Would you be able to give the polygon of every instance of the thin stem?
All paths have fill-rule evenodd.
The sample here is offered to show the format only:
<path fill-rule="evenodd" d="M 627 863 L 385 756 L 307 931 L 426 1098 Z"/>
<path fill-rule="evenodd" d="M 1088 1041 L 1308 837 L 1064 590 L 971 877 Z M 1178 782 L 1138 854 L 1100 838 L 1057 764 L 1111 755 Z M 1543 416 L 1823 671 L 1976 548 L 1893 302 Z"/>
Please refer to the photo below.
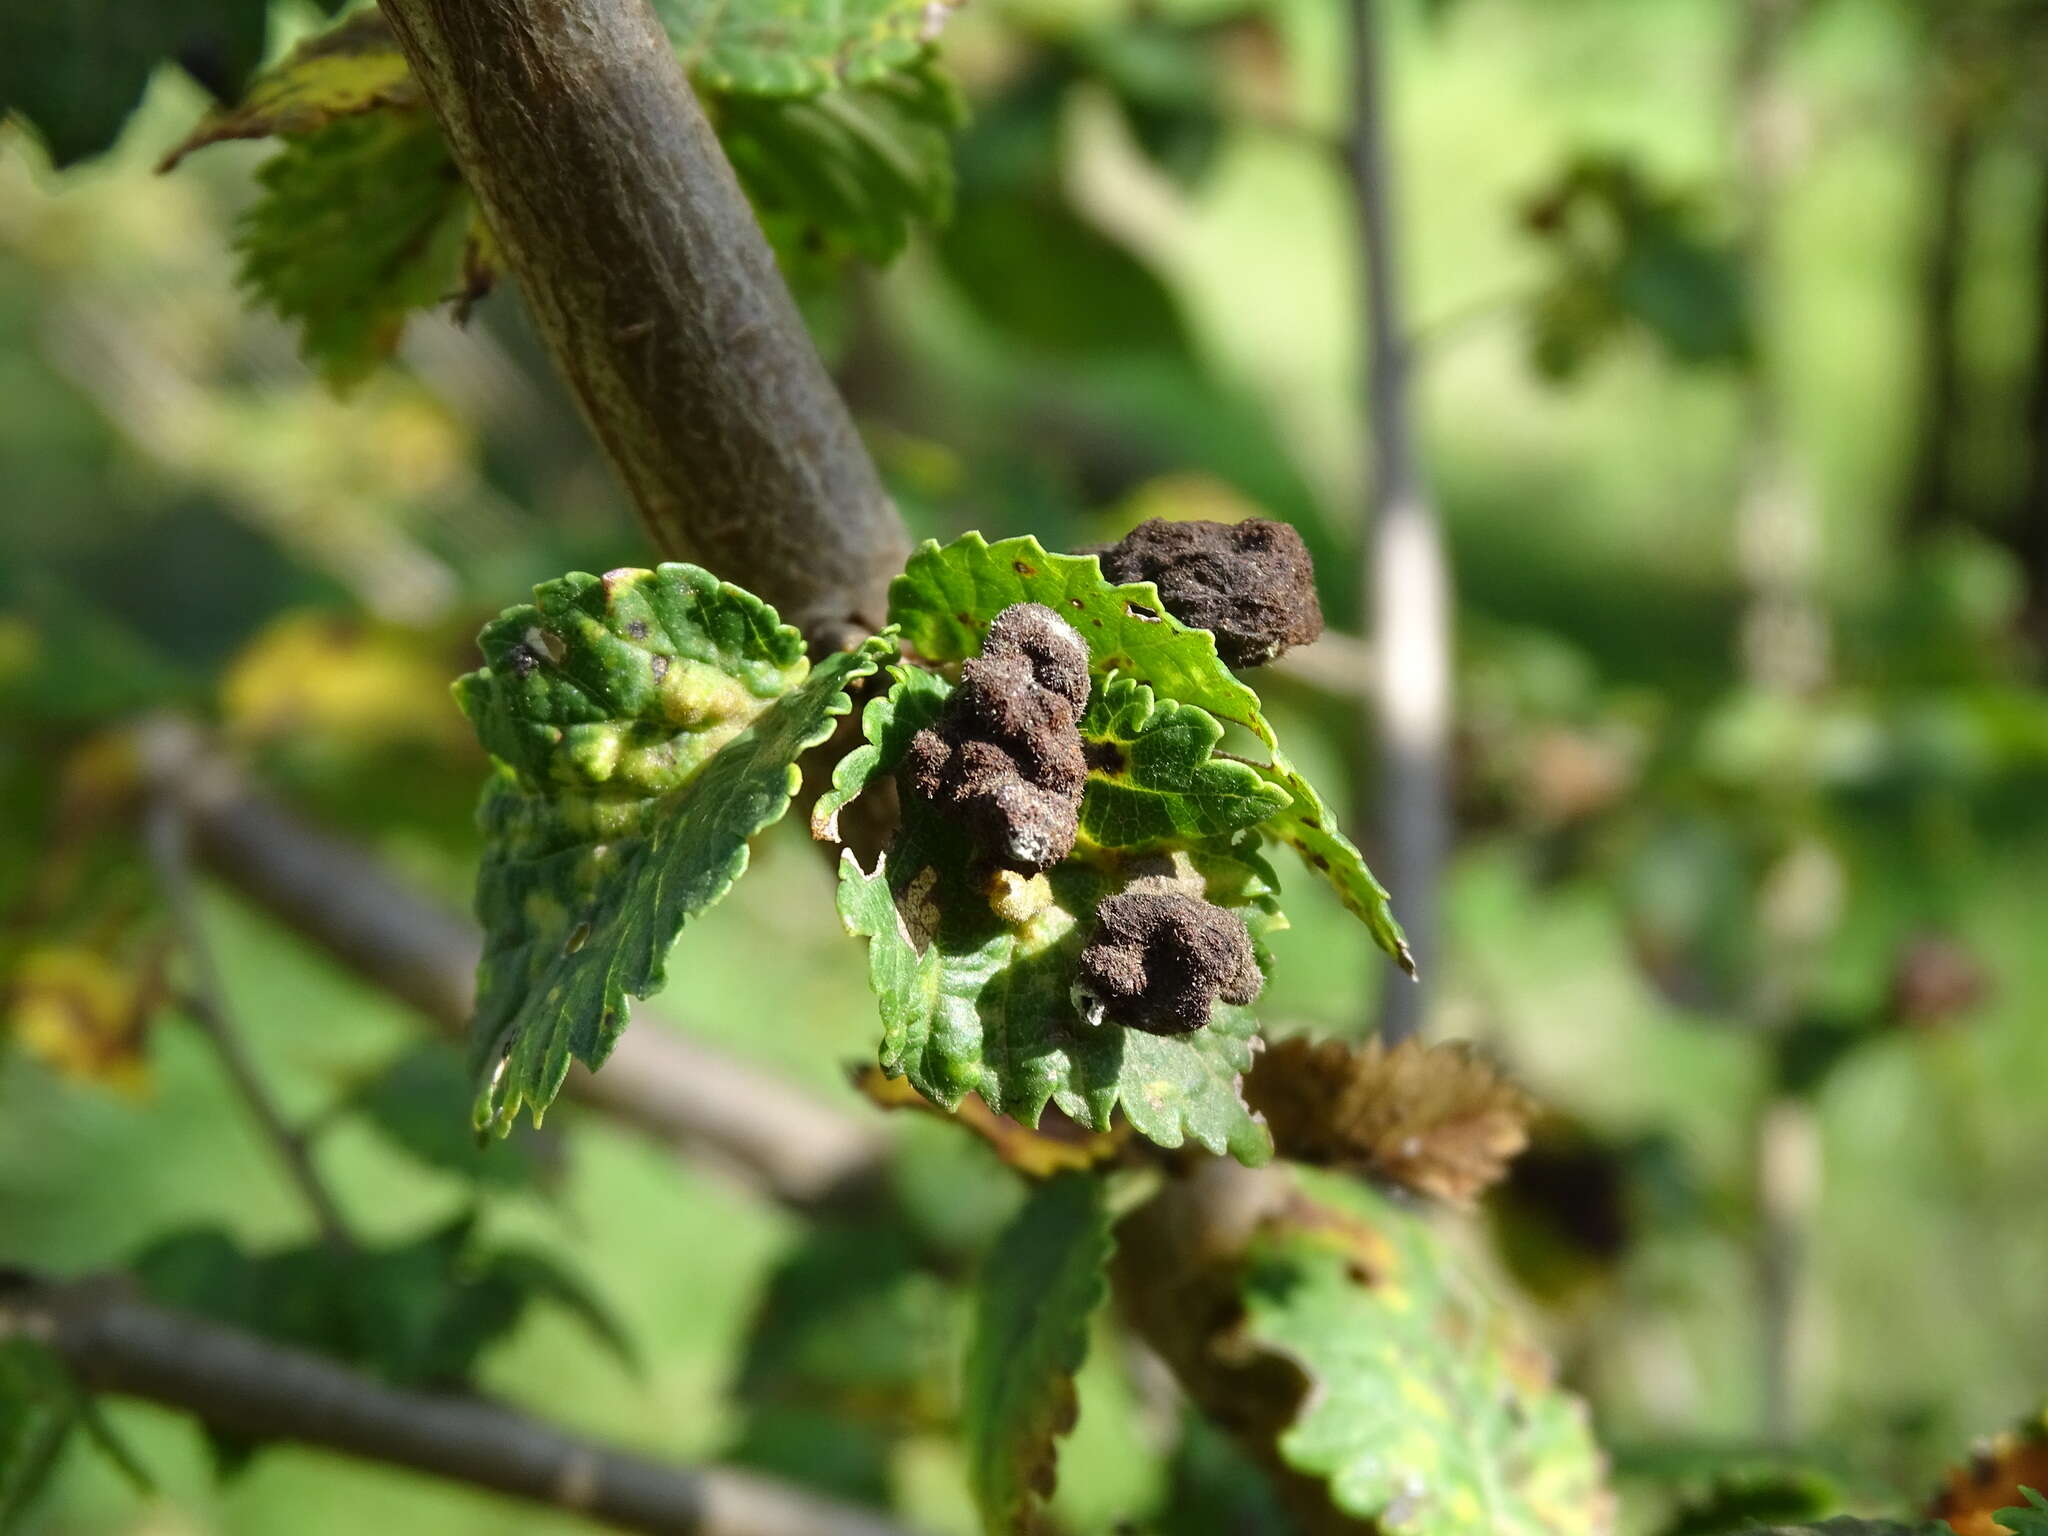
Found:
<path fill-rule="evenodd" d="M 1381 764 L 1378 843 L 1386 880 L 1421 973 L 1426 976 L 1437 956 L 1439 885 L 1450 838 L 1447 784 L 1451 685 L 1451 585 L 1441 530 L 1424 480 L 1411 413 L 1412 355 L 1402 312 L 1395 191 L 1389 147 L 1379 0 L 1352 0 L 1354 103 L 1351 155 L 1364 281 L 1368 435 L 1374 459 L 1369 531 L 1360 580 L 1378 662 L 1377 715 L 1366 712 L 1361 723 Z M 1420 1029 L 1428 1000 L 1424 988 L 1388 974 L 1379 1031 L 1392 1044 Z"/>
<path fill-rule="evenodd" d="M 289 1178 L 304 1199 L 326 1242 L 340 1250 L 355 1246 L 339 1206 L 314 1165 L 306 1139 L 289 1122 L 271 1094 L 229 1012 L 221 979 L 203 929 L 189 858 L 188 829 L 183 813 L 167 796 L 154 797 L 146 812 L 146 838 L 151 861 L 168 903 L 175 934 L 184 953 L 192 982 L 183 999 L 186 1009 L 214 1049 L 226 1073 Z"/>

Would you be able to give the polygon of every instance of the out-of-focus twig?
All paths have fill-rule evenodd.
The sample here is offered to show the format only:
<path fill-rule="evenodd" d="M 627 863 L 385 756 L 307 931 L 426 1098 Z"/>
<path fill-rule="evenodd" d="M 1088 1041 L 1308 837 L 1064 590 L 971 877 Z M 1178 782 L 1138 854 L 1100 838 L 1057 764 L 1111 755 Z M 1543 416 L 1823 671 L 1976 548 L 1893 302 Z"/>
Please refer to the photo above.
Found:
<path fill-rule="evenodd" d="M 1382 0 L 1353 0 L 1353 115 L 1350 154 L 1364 278 L 1368 432 L 1372 450 L 1372 494 L 1361 585 L 1377 661 L 1377 712 L 1364 712 L 1360 726 L 1372 739 L 1361 758 L 1381 764 L 1377 826 L 1382 873 L 1425 981 L 1437 956 L 1439 886 L 1450 839 L 1448 779 L 1451 717 L 1451 579 L 1442 533 L 1423 475 L 1412 415 L 1412 358 L 1402 301 L 1397 213 L 1388 136 Z M 1388 972 L 1379 1028 L 1391 1045 L 1420 1029 L 1428 1000 L 1425 989 Z"/>
<path fill-rule="evenodd" d="M 905 1536 L 901 1528 L 881 1518 L 745 1472 L 668 1464 L 571 1435 L 505 1406 L 470 1398 L 438 1396 L 392 1388 L 313 1354 L 136 1299 L 118 1278 L 54 1285 L 11 1275 L 0 1286 L 0 1337 L 27 1337 L 54 1351 L 86 1389 L 147 1400 L 191 1414 L 216 1429 L 264 1441 L 296 1442 L 465 1483 L 625 1529 L 679 1536 Z"/>
<path fill-rule="evenodd" d="M 188 722 L 161 719 L 147 726 L 145 758 L 153 792 L 189 817 L 196 853 L 219 878 L 345 965 L 459 1037 L 467 1028 L 482 938 L 471 921 L 402 885 L 369 854 L 310 825 L 260 792 Z M 601 1072 L 573 1071 L 567 1092 L 645 1135 L 716 1166 L 789 1205 L 809 1209 L 863 1199 L 879 1180 L 885 1139 L 880 1130 L 814 1095 L 664 1026 L 644 1004 Z"/>
<path fill-rule="evenodd" d="M 354 1245 L 338 1203 L 318 1171 L 305 1136 L 291 1124 L 271 1094 L 236 1025 L 204 930 L 188 859 L 188 831 L 182 811 L 167 798 L 156 797 L 145 810 L 145 837 L 153 867 L 165 897 L 190 979 L 184 1005 L 213 1048 L 230 1080 L 313 1216 L 326 1242 L 344 1250 Z"/>

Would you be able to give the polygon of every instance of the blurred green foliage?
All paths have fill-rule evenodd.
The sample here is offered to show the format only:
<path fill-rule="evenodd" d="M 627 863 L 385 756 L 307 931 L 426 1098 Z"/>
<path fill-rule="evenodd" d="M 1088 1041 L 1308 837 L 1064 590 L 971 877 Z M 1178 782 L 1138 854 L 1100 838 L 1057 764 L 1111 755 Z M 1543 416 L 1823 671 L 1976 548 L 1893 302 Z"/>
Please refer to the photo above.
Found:
<path fill-rule="evenodd" d="M 1702 1442 L 1735 1461 L 1757 1424 L 1746 1121 L 1766 1090 L 1810 1101 L 1828 1180 L 1811 1241 L 1806 1458 L 1854 1508 L 1917 1509 L 1945 1461 L 2042 1392 L 2042 1127 L 2012 1096 L 2048 1069 L 2039 1012 L 2048 748 L 2027 498 L 2044 190 L 2032 6 L 1815 5 L 1789 47 L 1799 160 L 1781 208 L 1779 294 L 1764 335 L 1741 275 L 1725 88 L 1736 8 L 1700 0 L 1467 0 L 1396 15 L 1393 52 L 1426 439 L 1460 579 L 1460 818 L 1438 1027 L 1489 1040 L 1565 1119 L 1492 1206 L 1503 1258 L 1619 1455 L 1633 1531 L 1710 1518 L 1819 1519 L 1797 1474 L 1729 1503 L 1659 1453 Z M 198 53 L 175 5 L 78 74 L 49 67 L 70 7 L 11 37 L 0 96 L 43 128 L 0 143 L 0 904 L 32 912 L 54 857 L 94 871 L 62 922 L 115 964 L 143 881 L 105 808 L 106 853 L 61 837 L 71 749 L 97 729 L 167 705 L 211 717 L 272 785 L 459 901 L 479 850 L 468 812 L 480 765 L 443 693 L 481 619 L 545 576 L 646 563 L 646 554 L 509 297 L 458 330 L 428 317 L 336 404 L 273 319 L 240 307 L 231 238 L 265 151 L 226 146 L 162 179 L 149 170 L 221 91 L 318 22 L 308 7 L 245 12 Z M 791 104 L 733 96 L 720 125 L 793 274 L 822 246 L 808 310 L 919 534 L 1032 533 L 1056 549 L 1112 538 L 1145 515 L 1254 509 L 1301 525 L 1339 625 L 1357 627 L 1358 416 L 1351 232 L 1336 149 L 1346 90 L 1336 10 L 1306 2 L 1007 0 L 950 18 L 941 47 L 969 112 L 946 172 L 954 99 L 913 73 Z M 318 1155 L 367 1230 L 363 1294 L 409 1320 L 390 1374 L 527 1391 L 581 1427 L 673 1455 L 729 1454 L 961 1532 L 975 1527 L 953 1428 L 961 1286 L 1016 1194 L 950 1127 L 894 1118 L 920 1234 L 813 1233 L 595 1124 L 478 1161 L 427 1112 L 452 1063 L 419 1053 L 414 1023 L 266 921 L 214 893 L 227 980 L 288 1106 L 325 1122 Z M 150 1099 L 52 1080 L 24 1051 L 0 1058 L 0 1261 L 65 1272 L 117 1265 L 174 1230 L 212 1233 L 181 1297 L 358 1356 L 354 1314 L 189 1032 L 149 1033 Z M 861 961 L 822 915 L 830 876 L 794 835 L 770 833 L 753 879 L 684 939 L 692 1028 L 831 1094 L 873 1038 Z M 216 1491 L 196 1433 L 146 1408 L 107 1410 L 164 1490 L 152 1506 L 99 1457 L 53 1457 L 47 1530 L 540 1531 L 568 1523 L 337 1460 L 268 1456 Z M 1767 344 L 1822 535 L 1815 590 L 1836 641 L 1828 690 L 1793 704 L 1748 686 L 1734 657 L 1739 585 L 1729 516 L 1745 444 L 1739 389 Z M 1052 1511 L 1070 1530 L 1283 1531 L 1271 1488 L 1211 1431 L 1132 1398 L 1098 1347 Z M 1962 491 L 1935 537 L 1908 545 L 1894 515 L 1922 397 L 1917 268 L 1931 215 L 1929 103 L 1956 94 L 1985 114 L 1959 322 L 1969 385 Z M 1305 891 L 1261 1011 L 1272 1028 L 1359 1033 L 1378 964 L 1331 892 Z M 1350 696 L 1284 677 L 1269 690 L 1277 731 L 1337 804 L 1371 793 Z M 592 1320 L 545 1272 L 587 1274 L 647 1364 L 628 1382 L 564 1320 Z M 911 6 L 878 33 L 892 69 L 913 57 Z M 111 155 L 60 176 L 47 164 L 96 151 L 143 101 Z M 425 1300 L 489 1292 L 455 1324 Z"/>

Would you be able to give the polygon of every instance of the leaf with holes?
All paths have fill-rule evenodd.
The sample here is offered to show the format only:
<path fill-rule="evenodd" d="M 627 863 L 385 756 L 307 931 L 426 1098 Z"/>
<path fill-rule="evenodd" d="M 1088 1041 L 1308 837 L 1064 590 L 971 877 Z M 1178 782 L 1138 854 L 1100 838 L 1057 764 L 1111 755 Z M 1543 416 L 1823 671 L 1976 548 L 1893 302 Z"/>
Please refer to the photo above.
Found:
<path fill-rule="evenodd" d="M 539 1116 L 558 1093 L 572 1057 L 596 1068 L 627 1023 L 628 998 L 649 996 L 666 982 L 665 959 L 686 921 L 721 898 L 746 867 L 748 839 L 782 817 L 798 785 L 797 759 L 850 707 L 845 689 L 895 652 L 887 636 L 807 668 L 800 637 L 767 604 L 691 565 L 571 575 L 535 588 L 535 603 L 508 610 L 479 637 L 487 666 L 458 682 L 456 696 L 497 764 L 479 813 L 488 840 L 476 898 L 486 937 L 472 1037 L 472 1066 L 482 1079 L 477 1124 L 507 1130 L 523 1103 Z"/>
<path fill-rule="evenodd" d="M 1271 1156 L 1270 1138 L 1246 1106 L 1238 1084 L 1251 1063 L 1258 1023 L 1249 1009 L 1217 1003 L 1209 1026 L 1187 1036 L 1158 1036 L 1112 1023 L 1088 1026 L 1072 1002 L 1080 955 L 1098 905 L 1137 873 L 1125 850 L 1089 845 L 1043 876 L 986 875 L 963 832 L 913 798 L 888 855 L 871 875 L 848 853 L 840 866 L 840 912 L 849 932 L 869 940 L 870 977 L 884 1026 L 879 1062 L 888 1076 L 907 1076 L 919 1093 L 951 1113 L 973 1092 L 993 1111 L 1035 1127 L 1049 1100 L 1084 1127 L 1106 1132 L 1117 1107 L 1140 1134 L 1169 1148 L 1188 1140 L 1254 1164 Z M 869 701 L 862 718 L 866 742 L 843 757 L 812 818 L 816 836 L 835 836 L 837 815 L 880 774 L 894 771 L 917 732 L 936 721 L 952 688 L 943 678 L 898 664 L 890 692 Z M 1207 899 L 1240 912 L 1256 941 L 1285 923 L 1275 900 L 1275 881 L 1250 832 L 1178 850 L 1180 872 L 1203 882 Z"/>
<path fill-rule="evenodd" d="M 1086 1355 L 1091 1321 L 1108 1293 L 1107 1267 L 1115 1247 L 1112 1223 L 1100 1178 L 1069 1173 L 1040 1186 L 995 1244 L 983 1268 L 966 1368 L 964 1412 L 970 1483 L 988 1536 L 1012 1536 L 1037 1530 L 1036 1510 L 1055 1488 L 1057 1438 L 1072 1428 L 1078 1408 L 1074 1378 Z"/>
<path fill-rule="evenodd" d="M 1186 626 L 1166 612 L 1152 583 L 1113 585 L 1102 576 L 1096 557 L 1050 554 L 1031 536 L 990 542 L 971 532 L 946 547 L 927 541 L 891 586 L 891 618 L 913 647 L 932 662 L 960 661 L 979 652 L 987 625 L 1001 610 L 1018 602 L 1040 602 L 1068 619 L 1090 647 L 1092 669 L 1100 678 L 1114 671 L 1150 687 L 1159 699 L 1200 708 L 1220 721 L 1249 729 L 1264 745 L 1271 761 L 1257 770 L 1274 786 L 1287 792 L 1290 803 L 1265 823 L 1265 834 L 1292 847 L 1333 885 L 1348 908 L 1364 922 L 1380 947 L 1412 974 L 1413 961 L 1384 889 L 1371 874 L 1355 846 L 1342 836 L 1320 798 L 1283 754 L 1256 694 L 1225 667 L 1208 632 Z"/>
<path fill-rule="evenodd" d="M 1277 1444 L 1282 1459 L 1296 1471 L 1326 1479 L 1336 1507 L 1392 1536 L 1593 1536 L 1612 1528 L 1612 1502 L 1582 1404 L 1553 1386 L 1546 1363 L 1504 1314 L 1475 1298 L 1425 1219 L 1347 1180 L 1302 1175 L 1313 1201 L 1261 1234 L 1248 1253 L 1241 1280 L 1246 1342 L 1295 1362 L 1309 1382 L 1298 1413 Z"/>

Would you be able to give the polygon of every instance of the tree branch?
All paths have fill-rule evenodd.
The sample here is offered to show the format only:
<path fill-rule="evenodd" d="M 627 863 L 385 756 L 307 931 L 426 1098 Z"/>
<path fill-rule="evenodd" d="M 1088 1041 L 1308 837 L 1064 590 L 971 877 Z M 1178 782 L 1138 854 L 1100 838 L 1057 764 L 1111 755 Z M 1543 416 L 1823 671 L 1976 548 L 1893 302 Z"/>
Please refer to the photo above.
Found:
<path fill-rule="evenodd" d="M 200 858 L 224 881 L 358 975 L 418 1010 L 459 1039 L 467 1030 L 482 939 L 472 922 L 399 884 L 369 855 L 312 827 L 261 794 L 187 722 L 160 719 L 146 727 L 142 753 L 153 792 L 188 816 Z M 812 1209 L 863 1199 L 879 1178 L 885 1140 L 878 1129 L 786 1082 L 663 1026 L 657 1014 L 643 1004 L 601 1073 L 573 1070 L 567 1092 L 648 1136 L 718 1166 L 791 1206 Z"/>
<path fill-rule="evenodd" d="M 880 627 L 887 583 L 909 552 L 904 531 L 847 411 L 809 340 L 759 227 L 647 0 L 384 0 L 383 9 L 430 100 L 554 359 L 663 555 L 688 556 L 765 597 L 818 643 L 839 644 L 851 626 Z"/>
<path fill-rule="evenodd" d="M 666 1464 L 571 1436 L 501 1405 L 390 1388 L 321 1357 L 131 1298 L 120 1280 L 101 1279 L 60 1286 L 31 1283 L 0 1292 L 0 1336 L 27 1336 L 53 1350 L 88 1389 L 148 1400 L 191 1414 L 218 1429 L 261 1440 L 297 1442 L 481 1487 L 627 1529 L 677 1536 L 904 1536 L 900 1526 L 743 1472 Z"/>

